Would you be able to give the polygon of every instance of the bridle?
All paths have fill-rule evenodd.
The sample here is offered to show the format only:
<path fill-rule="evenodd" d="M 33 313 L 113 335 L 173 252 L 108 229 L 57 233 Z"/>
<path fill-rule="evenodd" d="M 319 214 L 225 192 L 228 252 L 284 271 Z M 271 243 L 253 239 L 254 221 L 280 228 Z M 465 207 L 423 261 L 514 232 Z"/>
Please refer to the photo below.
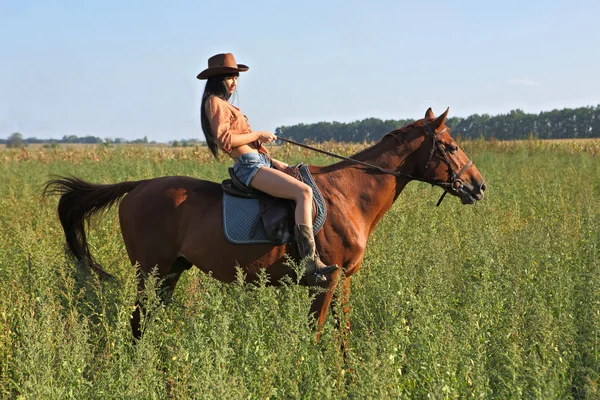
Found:
<path fill-rule="evenodd" d="M 426 121 L 423 126 L 426 133 L 432 140 L 432 147 L 424 171 L 425 173 L 430 166 L 436 148 L 442 156 L 442 161 L 446 163 L 448 167 L 448 174 L 450 177 L 450 181 L 429 180 L 413 176 L 412 175 L 386 169 L 361 161 L 326 151 L 285 138 L 277 135 L 277 139 L 286 142 L 323 154 L 348 161 L 352 163 L 362 165 L 370 169 L 398 177 L 403 177 L 428 183 L 434 186 L 438 186 L 444 189 L 443 193 L 435 206 L 439 206 L 447 193 L 452 190 L 457 191 L 463 190 L 463 182 L 460 178 L 463 173 L 474 163 L 470 160 L 456 173 L 453 167 L 450 158 L 437 137 L 441 133 L 445 132 L 447 128 L 435 133 Z M 384 137 L 389 135 L 395 138 L 401 144 L 400 140 L 393 132 L 389 132 Z"/>
<path fill-rule="evenodd" d="M 437 135 L 446 131 L 447 127 L 437 133 L 433 131 L 427 122 L 423 124 L 425 130 L 433 141 L 432 146 L 428 160 L 425 166 L 424 173 L 428 169 L 436 149 L 440 152 L 443 157 L 442 161 L 446 163 L 448 167 L 448 174 L 450 177 L 450 182 L 446 182 L 432 183 L 432 185 L 436 185 L 442 187 L 444 190 L 436 206 L 439 206 L 448 192 L 448 187 L 456 191 L 462 191 L 464 186 L 460 176 L 474 163 L 470 160 L 457 172 L 453 169 L 449 156 L 438 139 L 437 140 Z"/>

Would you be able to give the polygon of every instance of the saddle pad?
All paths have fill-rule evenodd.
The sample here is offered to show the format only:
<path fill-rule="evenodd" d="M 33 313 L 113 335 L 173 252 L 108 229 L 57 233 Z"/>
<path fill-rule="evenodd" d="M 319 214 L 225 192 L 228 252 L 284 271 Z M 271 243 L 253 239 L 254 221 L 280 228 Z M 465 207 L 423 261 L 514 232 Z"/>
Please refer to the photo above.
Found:
<path fill-rule="evenodd" d="M 228 241 L 237 244 L 269 244 L 273 242 L 268 239 L 261 219 L 254 233 L 254 237 L 251 237 L 251 231 L 254 223 L 259 213 L 259 199 L 236 197 L 223 192 L 223 210 L 224 232 Z M 313 227 L 315 236 L 322 227 L 326 219 L 326 206 L 322 195 L 314 181 L 307 165 L 300 166 L 300 173 L 304 182 L 312 188 L 314 198 L 317 208 L 317 212 Z"/>

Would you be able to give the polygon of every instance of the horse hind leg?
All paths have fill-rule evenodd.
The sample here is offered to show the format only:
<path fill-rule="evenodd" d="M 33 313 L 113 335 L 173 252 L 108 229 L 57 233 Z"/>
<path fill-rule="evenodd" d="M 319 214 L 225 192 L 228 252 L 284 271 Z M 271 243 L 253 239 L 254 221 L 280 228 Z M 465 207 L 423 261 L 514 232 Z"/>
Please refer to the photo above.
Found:
<path fill-rule="evenodd" d="M 158 264 L 154 265 L 159 268 L 157 277 L 160 281 L 160 285 L 158 288 L 158 294 L 161 300 L 165 305 L 171 303 L 172 295 L 181 276 L 184 271 L 190 269 L 192 265 L 188 260 L 179 255 L 171 264 L 169 268 L 165 268 Z M 146 287 L 146 279 L 151 268 L 142 264 L 138 264 L 138 270 L 140 273 L 138 277 L 138 293 L 135 306 L 134 311 L 131 317 L 131 325 L 133 336 L 138 340 L 142 334 L 140 323 L 142 312 L 146 315 L 147 311 L 141 301 L 141 297 Z"/>
<path fill-rule="evenodd" d="M 175 289 L 177 283 L 183 272 L 191 268 L 193 264 L 184 257 L 180 255 L 173 263 L 166 278 L 162 282 L 159 292 L 160 296 L 162 300 L 165 304 L 169 304 L 171 302 L 173 293 Z"/>

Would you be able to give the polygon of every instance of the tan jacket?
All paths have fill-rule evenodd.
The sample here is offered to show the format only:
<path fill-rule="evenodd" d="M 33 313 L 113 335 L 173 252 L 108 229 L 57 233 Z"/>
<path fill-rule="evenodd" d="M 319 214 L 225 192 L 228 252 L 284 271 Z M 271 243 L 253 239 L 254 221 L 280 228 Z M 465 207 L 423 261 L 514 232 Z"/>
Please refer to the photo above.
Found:
<path fill-rule="evenodd" d="M 252 132 L 246 116 L 241 113 L 239 109 L 223 99 L 213 96 L 208 99 L 205 104 L 205 108 L 215 142 L 222 150 L 228 154 L 232 152 L 231 141 L 232 135 L 246 134 Z M 264 154 L 268 154 L 266 148 L 258 141 L 248 144 L 253 148 Z"/>

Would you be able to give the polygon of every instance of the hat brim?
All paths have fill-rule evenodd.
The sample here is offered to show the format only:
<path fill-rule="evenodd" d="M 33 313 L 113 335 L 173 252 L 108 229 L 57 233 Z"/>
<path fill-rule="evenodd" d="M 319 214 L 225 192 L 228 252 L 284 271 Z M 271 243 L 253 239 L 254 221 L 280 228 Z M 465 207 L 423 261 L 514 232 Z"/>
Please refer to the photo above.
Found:
<path fill-rule="evenodd" d="M 242 72 L 248 71 L 249 67 L 243 64 L 237 64 L 237 68 L 224 66 L 208 68 L 203 71 L 197 75 L 197 79 L 204 80 L 216 75 L 231 73 Z"/>

